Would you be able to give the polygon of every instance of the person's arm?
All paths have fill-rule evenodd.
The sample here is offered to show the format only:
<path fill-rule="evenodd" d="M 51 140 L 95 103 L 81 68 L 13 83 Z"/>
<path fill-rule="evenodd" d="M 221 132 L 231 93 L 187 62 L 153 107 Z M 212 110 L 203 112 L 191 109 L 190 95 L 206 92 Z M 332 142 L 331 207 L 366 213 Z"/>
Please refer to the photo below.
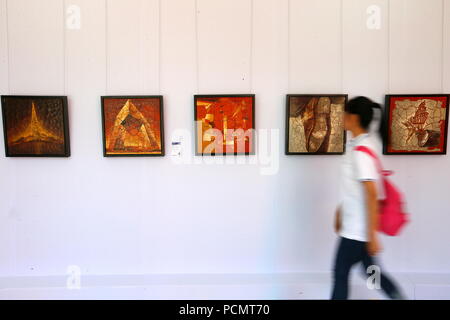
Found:
<path fill-rule="evenodd" d="M 336 209 L 334 225 L 335 231 L 336 233 L 340 233 L 339 232 L 341 228 L 341 206 L 337 206 L 339 207 Z"/>
<path fill-rule="evenodd" d="M 375 255 L 381 251 L 381 247 L 378 238 L 377 234 L 378 226 L 378 201 L 377 196 L 376 185 L 375 181 L 363 181 L 366 202 L 367 214 L 368 241 L 367 245 L 368 253 L 371 255 Z"/>

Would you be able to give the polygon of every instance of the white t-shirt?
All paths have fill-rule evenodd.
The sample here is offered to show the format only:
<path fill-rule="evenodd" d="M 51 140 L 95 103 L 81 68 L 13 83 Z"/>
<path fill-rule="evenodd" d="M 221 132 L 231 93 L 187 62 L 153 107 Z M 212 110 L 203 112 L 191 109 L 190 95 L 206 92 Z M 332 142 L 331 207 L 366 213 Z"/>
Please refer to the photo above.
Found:
<path fill-rule="evenodd" d="M 367 213 L 365 195 L 365 190 L 362 181 L 375 181 L 377 188 L 377 199 L 385 199 L 383 184 L 375 162 L 371 156 L 364 152 L 353 150 L 357 146 L 365 146 L 372 150 L 380 158 L 380 147 L 369 133 L 365 133 L 349 140 L 346 145 L 346 152 L 342 159 L 341 170 L 340 198 L 341 208 L 341 225 L 340 236 L 350 239 L 361 241 L 367 241 Z"/>

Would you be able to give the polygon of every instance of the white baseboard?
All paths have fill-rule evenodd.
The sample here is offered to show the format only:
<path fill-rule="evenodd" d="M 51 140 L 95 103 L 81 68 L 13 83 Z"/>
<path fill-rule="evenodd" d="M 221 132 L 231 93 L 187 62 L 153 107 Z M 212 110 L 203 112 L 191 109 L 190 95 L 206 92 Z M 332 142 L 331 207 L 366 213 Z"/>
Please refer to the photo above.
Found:
<path fill-rule="evenodd" d="M 234 299 L 238 300 L 251 299 L 329 299 L 331 287 L 331 275 L 327 273 L 286 273 L 282 274 L 172 274 L 150 275 L 91 275 L 81 276 L 80 289 L 71 289 L 67 287 L 67 276 L 31 277 L 6 277 L 0 278 L 0 299 L 173 299 L 192 299 L 196 300 L 219 299 Z M 450 299 L 450 274 L 392 274 L 408 299 Z M 354 273 L 351 280 L 350 299 L 385 299 L 381 291 L 368 289 L 364 279 L 358 275 Z"/>

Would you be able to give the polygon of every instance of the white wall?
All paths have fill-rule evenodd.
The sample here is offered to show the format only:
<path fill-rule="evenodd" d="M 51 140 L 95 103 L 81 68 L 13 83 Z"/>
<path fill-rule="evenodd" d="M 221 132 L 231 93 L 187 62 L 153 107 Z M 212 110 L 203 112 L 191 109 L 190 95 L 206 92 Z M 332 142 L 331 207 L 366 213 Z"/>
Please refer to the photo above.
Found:
<path fill-rule="evenodd" d="M 68 94 L 72 156 L 66 159 L 12 158 L 0 157 L 0 276 L 65 274 L 67 265 L 77 264 L 85 274 L 188 273 L 318 272 L 330 270 L 335 239 L 331 226 L 336 201 L 339 156 L 284 156 L 285 93 L 347 93 L 351 96 L 364 94 L 382 103 L 385 93 L 450 93 L 450 0 L 86 0 L 0 0 L 0 93 L 5 94 Z M 171 133 L 180 128 L 192 132 L 193 93 L 256 93 L 256 128 L 280 129 L 279 171 L 274 175 L 261 175 L 261 165 L 175 164 L 169 155 L 163 158 L 106 158 L 102 157 L 100 96 L 119 94 L 164 94 L 166 142 L 170 154 Z M 449 195 L 450 167 L 449 156 L 385 156 L 386 165 L 396 171 L 395 181 L 406 193 L 412 221 L 400 238 L 385 239 L 384 264 L 394 271 L 421 272 L 446 272 L 450 270 Z M 72 4 L 81 7 L 81 30 L 65 29 L 65 9 Z M 368 5 L 378 5 L 381 9 L 381 30 L 369 30 L 366 26 Z"/>

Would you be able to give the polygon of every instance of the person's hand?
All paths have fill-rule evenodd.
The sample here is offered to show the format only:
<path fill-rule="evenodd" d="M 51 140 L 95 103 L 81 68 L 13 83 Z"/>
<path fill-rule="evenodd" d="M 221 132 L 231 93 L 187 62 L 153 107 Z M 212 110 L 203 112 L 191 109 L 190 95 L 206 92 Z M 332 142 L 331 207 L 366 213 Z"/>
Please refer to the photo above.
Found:
<path fill-rule="evenodd" d="M 381 252 L 382 248 L 377 236 L 372 236 L 369 240 L 367 244 L 367 249 L 368 253 L 370 256 L 374 256 Z"/>
<path fill-rule="evenodd" d="M 341 228 L 341 219 L 340 208 L 339 206 L 336 210 L 335 216 L 334 227 L 336 233 L 340 233 L 339 232 Z"/>

